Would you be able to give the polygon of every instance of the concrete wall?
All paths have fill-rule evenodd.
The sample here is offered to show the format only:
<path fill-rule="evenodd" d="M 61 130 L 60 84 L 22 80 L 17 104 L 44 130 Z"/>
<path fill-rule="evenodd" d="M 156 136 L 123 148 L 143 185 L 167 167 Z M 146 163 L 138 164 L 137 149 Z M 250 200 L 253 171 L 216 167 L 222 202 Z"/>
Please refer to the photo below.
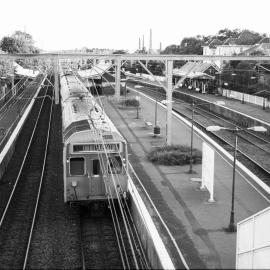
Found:
<path fill-rule="evenodd" d="M 128 188 L 130 196 L 130 203 L 131 213 L 135 222 L 136 227 L 139 235 L 151 268 L 156 269 L 176 269 L 169 254 L 159 234 L 155 224 L 152 219 L 151 210 L 147 208 L 142 199 L 139 192 L 134 184 L 130 178 Z"/>

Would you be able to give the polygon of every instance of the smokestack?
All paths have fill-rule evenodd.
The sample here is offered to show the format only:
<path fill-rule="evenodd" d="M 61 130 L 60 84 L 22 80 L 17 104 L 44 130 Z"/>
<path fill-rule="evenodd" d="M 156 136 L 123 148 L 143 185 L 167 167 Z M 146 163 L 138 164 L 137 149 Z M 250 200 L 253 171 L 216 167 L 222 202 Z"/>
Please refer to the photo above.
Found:
<path fill-rule="evenodd" d="M 152 29 L 150 29 L 150 38 L 149 49 L 149 53 L 152 53 Z"/>
<path fill-rule="evenodd" d="M 142 46 L 142 50 L 144 50 L 144 36 L 143 34 Z"/>
<path fill-rule="evenodd" d="M 160 41 L 160 53 L 162 50 L 162 43 Z"/>
<path fill-rule="evenodd" d="M 139 37 L 139 50 L 141 50 L 141 39 Z"/>

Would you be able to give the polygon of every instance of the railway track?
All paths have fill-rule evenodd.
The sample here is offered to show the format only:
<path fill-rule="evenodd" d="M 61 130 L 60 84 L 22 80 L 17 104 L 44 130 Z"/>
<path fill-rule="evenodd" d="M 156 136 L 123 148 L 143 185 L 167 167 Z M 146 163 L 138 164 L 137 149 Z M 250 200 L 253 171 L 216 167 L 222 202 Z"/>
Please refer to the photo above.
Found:
<path fill-rule="evenodd" d="M 125 231 L 123 222 L 120 211 L 117 206 L 113 206 L 110 203 L 110 207 L 106 207 L 103 211 L 100 212 L 91 208 L 91 210 L 86 207 L 80 208 L 80 237 L 81 263 L 82 269 L 134 269 L 138 267 L 141 269 L 150 269 L 150 268 L 145 256 L 138 243 L 135 248 L 136 258 L 136 264 L 130 247 L 129 240 Z M 132 235 L 134 240 L 136 232 L 135 232 L 134 228 L 130 228 L 130 232 Z M 115 209 L 117 217 L 112 214 L 112 208 Z M 129 224 L 133 223 L 129 218 Z"/>
<path fill-rule="evenodd" d="M 0 151 L 2 150 L 6 143 L 11 133 L 18 122 L 25 109 L 29 103 L 30 102 L 24 102 L 26 101 L 21 98 L 29 98 L 33 96 L 35 92 L 35 90 L 42 81 L 44 77 L 43 76 L 39 76 L 36 81 L 28 82 L 25 87 L 25 91 L 19 93 L 19 91 L 17 97 L 13 97 L 2 106 L 1 105 L 0 112 L 0 121 L 4 118 L 6 114 L 14 113 L 16 116 L 13 121 L 12 124 L 10 124 L 8 129 L 4 128 L 3 130 L 2 128 L 2 134 L 0 134 Z"/>
<path fill-rule="evenodd" d="M 47 97 L 52 95 L 52 88 L 47 86 L 42 88 L 36 101 L 34 107 L 39 109 L 38 113 L 33 124 L 33 130 L 20 168 L 14 173 L 9 171 L 4 180 L 10 182 L 12 187 L 5 203 L 1 200 L 0 241 L 0 264 L 2 268 L 8 268 L 15 269 L 28 267 L 27 262 L 29 255 L 29 250 L 35 223 L 35 218 L 37 214 L 40 194 L 41 194 L 44 169 L 46 165 L 47 149 L 49 138 L 52 107 L 52 98 Z"/>
<path fill-rule="evenodd" d="M 241 163 L 247 167 L 267 185 L 270 186 L 270 140 L 265 136 L 260 136 L 251 132 L 244 131 L 239 133 L 238 150 L 237 158 Z M 195 112 L 194 125 L 203 130 L 208 135 L 226 149 L 228 152 L 233 153 L 234 149 L 234 134 L 228 131 L 224 130 L 220 132 L 214 133 L 206 131 L 206 127 L 212 125 L 216 125 L 230 127 L 241 127 L 233 122 L 216 115 L 208 111 L 207 109 L 196 106 Z M 192 109 L 190 104 L 178 98 L 173 97 L 174 101 L 173 110 L 178 114 L 190 121 L 192 116 Z M 157 91 L 161 88 L 157 86 L 152 87 L 147 85 L 148 86 L 143 86 L 143 92 L 147 94 L 158 101 L 166 99 L 165 91 Z M 139 87 L 136 91 L 142 91 Z"/>

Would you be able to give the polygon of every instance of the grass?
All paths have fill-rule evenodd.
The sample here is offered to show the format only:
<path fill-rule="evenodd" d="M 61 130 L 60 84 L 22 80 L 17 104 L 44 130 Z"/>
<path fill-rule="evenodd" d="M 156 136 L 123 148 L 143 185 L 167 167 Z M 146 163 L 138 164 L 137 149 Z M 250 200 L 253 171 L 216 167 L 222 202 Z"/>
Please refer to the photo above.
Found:
<path fill-rule="evenodd" d="M 148 155 L 148 160 L 155 164 L 162 165 L 170 166 L 181 165 L 186 165 L 190 163 L 190 148 L 189 146 L 177 145 L 170 145 L 172 146 L 155 147 Z M 201 151 L 197 149 L 193 149 L 193 164 L 198 164 L 202 162 L 202 155 Z"/>

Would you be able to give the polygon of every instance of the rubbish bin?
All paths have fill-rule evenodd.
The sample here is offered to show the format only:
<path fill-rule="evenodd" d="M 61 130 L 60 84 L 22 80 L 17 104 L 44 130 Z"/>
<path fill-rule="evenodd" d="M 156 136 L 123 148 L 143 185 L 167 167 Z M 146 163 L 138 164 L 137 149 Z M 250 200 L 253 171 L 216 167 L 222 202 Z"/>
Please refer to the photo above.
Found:
<path fill-rule="evenodd" d="M 160 135 L 160 127 L 158 126 L 154 126 L 154 133 L 153 131 L 154 136 L 159 135 Z"/>

